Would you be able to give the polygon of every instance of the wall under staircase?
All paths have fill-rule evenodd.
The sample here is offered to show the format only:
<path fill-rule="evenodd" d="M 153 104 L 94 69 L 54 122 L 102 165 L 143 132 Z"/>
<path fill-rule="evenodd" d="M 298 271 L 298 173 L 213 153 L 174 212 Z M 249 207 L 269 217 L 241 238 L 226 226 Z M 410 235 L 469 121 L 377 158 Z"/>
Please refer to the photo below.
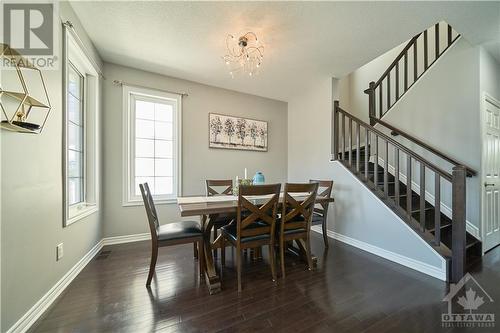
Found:
<path fill-rule="evenodd" d="M 421 272 L 446 281 L 446 261 L 427 243 L 423 240 L 397 215 L 390 209 L 380 202 L 379 198 L 371 191 L 342 164 L 338 161 L 332 161 L 329 166 L 328 174 L 323 177 L 335 180 L 334 192 L 335 202 L 332 206 L 329 216 L 328 235 L 335 239 Z M 321 232 L 321 228 L 313 227 L 315 231 Z"/>

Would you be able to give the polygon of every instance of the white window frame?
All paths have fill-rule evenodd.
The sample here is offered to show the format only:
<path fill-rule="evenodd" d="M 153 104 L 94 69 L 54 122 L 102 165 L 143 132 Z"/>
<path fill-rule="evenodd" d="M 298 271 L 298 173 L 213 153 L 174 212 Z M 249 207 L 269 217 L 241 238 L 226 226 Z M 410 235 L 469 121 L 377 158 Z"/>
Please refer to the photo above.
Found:
<path fill-rule="evenodd" d="M 134 86 L 123 85 L 123 106 L 124 110 L 123 125 L 123 176 L 122 191 L 123 195 L 122 202 L 122 206 L 135 206 L 142 205 L 143 201 L 141 195 L 135 195 L 135 108 L 134 95 L 155 100 L 164 100 L 170 102 L 174 102 L 173 119 L 173 185 L 174 193 L 171 195 L 153 195 L 156 204 L 172 204 L 177 202 L 177 197 L 181 196 L 182 182 L 182 96 L 158 90 Z"/>
<path fill-rule="evenodd" d="M 96 213 L 99 209 L 99 133 L 98 129 L 99 99 L 99 75 L 97 70 L 93 65 L 91 60 L 80 45 L 76 35 L 65 27 L 63 37 L 64 42 L 63 55 L 63 157 L 63 226 L 66 227 L 92 214 Z M 68 66 L 72 66 L 76 68 L 78 72 L 84 76 L 83 99 L 83 120 L 84 134 L 82 143 L 84 148 L 83 158 L 84 196 L 83 201 L 73 205 L 69 205 L 68 181 L 68 110 L 67 106 L 68 84 Z"/>

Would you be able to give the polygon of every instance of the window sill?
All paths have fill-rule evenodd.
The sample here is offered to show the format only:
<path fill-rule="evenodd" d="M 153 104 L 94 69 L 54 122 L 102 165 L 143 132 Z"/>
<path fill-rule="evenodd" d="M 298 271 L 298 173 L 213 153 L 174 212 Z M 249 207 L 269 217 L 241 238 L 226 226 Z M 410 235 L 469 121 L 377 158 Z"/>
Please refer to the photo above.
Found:
<path fill-rule="evenodd" d="M 177 204 L 177 199 L 154 199 L 153 197 L 154 204 L 157 205 L 164 205 Z M 143 206 L 144 204 L 145 203 L 141 200 L 132 200 L 134 201 L 122 202 L 122 206 L 124 207 Z"/>
<path fill-rule="evenodd" d="M 67 220 L 65 226 L 68 226 L 90 215 L 91 215 L 99 210 L 97 206 L 98 205 L 88 205 L 88 206 L 78 211 L 78 213 L 71 217 Z"/>

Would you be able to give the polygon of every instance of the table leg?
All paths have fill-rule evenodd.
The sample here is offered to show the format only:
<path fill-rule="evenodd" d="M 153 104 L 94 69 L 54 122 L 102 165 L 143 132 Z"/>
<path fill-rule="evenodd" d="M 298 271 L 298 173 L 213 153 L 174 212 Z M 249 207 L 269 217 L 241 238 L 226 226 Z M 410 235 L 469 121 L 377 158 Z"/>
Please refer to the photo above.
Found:
<path fill-rule="evenodd" d="M 304 262 L 308 263 L 307 259 L 305 255 L 306 252 L 305 247 L 305 241 L 301 239 L 299 240 L 295 240 L 297 247 L 293 246 L 293 242 L 291 242 L 287 243 L 287 250 L 288 252 L 301 258 Z M 312 262 L 314 270 L 317 266 L 317 257 L 313 254 L 311 253 Z"/>
<path fill-rule="evenodd" d="M 218 217 L 218 214 L 213 215 L 202 215 L 202 224 L 204 235 L 204 245 L 205 267 L 205 278 L 210 294 L 214 294 L 221 291 L 221 284 L 219 276 L 217 274 L 215 267 L 212 248 L 211 236 L 215 219 Z"/>

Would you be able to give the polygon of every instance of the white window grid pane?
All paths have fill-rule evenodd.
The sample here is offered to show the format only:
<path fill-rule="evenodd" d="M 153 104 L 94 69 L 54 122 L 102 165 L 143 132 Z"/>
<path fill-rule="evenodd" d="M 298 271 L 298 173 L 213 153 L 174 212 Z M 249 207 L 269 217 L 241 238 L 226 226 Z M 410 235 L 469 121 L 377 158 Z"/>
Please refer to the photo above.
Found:
<path fill-rule="evenodd" d="M 159 103 L 155 103 L 155 120 L 161 122 L 173 122 L 173 106 L 169 104 Z"/>
<path fill-rule="evenodd" d="M 83 152 L 83 126 L 81 126 L 77 125 L 70 121 L 68 121 L 68 149 L 74 150 L 76 151 Z"/>
<path fill-rule="evenodd" d="M 69 177 L 68 180 L 68 198 L 69 204 L 70 206 L 76 204 L 83 202 L 83 195 L 84 179 L 80 177 Z"/>
<path fill-rule="evenodd" d="M 136 119 L 155 120 L 155 103 L 138 99 L 137 99 L 135 103 L 136 103 L 135 107 L 136 113 Z"/>
<path fill-rule="evenodd" d="M 135 152 L 136 158 L 139 157 L 147 157 L 151 158 L 155 156 L 155 140 L 151 139 L 141 139 L 137 138 L 135 141 Z"/>

